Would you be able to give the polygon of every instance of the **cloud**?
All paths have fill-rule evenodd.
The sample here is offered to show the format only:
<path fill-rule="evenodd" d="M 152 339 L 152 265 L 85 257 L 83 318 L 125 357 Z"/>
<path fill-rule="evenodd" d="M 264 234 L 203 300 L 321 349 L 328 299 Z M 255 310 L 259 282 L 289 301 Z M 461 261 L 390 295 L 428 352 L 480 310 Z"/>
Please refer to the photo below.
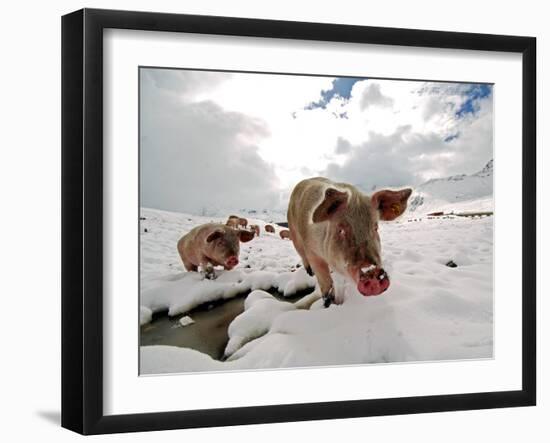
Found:
<path fill-rule="evenodd" d="M 171 69 L 151 69 L 145 68 L 140 71 L 145 81 L 159 90 L 176 94 L 187 97 L 195 96 L 205 91 L 214 89 L 224 82 L 229 80 L 234 75 L 231 73 L 206 71 Z"/>
<path fill-rule="evenodd" d="M 429 178 L 479 171 L 493 157 L 493 134 L 492 86 L 487 85 L 288 75 L 165 70 L 148 70 L 142 74 L 142 204 L 160 208 L 192 212 L 213 208 L 285 208 L 293 186 L 304 178 L 321 175 L 332 179 L 356 184 L 368 193 L 375 187 L 395 187 L 417 185 Z"/>
<path fill-rule="evenodd" d="M 466 91 L 465 94 L 467 98 L 461 105 L 459 109 L 455 113 L 457 117 L 462 117 L 467 114 L 470 113 L 474 114 L 479 111 L 480 107 L 481 99 L 488 97 L 492 94 L 492 87 L 485 84 L 479 85 L 469 85 L 469 87 Z"/>
<path fill-rule="evenodd" d="M 393 104 L 393 99 L 382 94 L 378 83 L 371 83 L 364 91 L 361 98 L 360 105 L 360 109 L 363 111 L 369 107 L 375 106 L 386 107 L 391 107 Z"/>
<path fill-rule="evenodd" d="M 352 146 L 350 142 L 344 138 L 342 137 L 338 137 L 336 146 L 335 151 L 336 154 L 346 154 L 350 152 L 352 148 Z"/>
<path fill-rule="evenodd" d="M 263 121 L 237 112 L 228 112 L 212 101 L 191 102 L 186 99 L 186 92 L 192 93 L 205 86 L 204 78 L 185 71 L 170 72 L 165 76 L 153 71 L 143 71 L 142 75 L 141 92 L 141 153 L 140 164 L 141 206 L 195 213 L 203 213 L 224 208 L 273 207 L 279 205 L 277 176 L 272 166 L 259 156 L 257 143 L 270 134 Z"/>
<path fill-rule="evenodd" d="M 390 136 L 373 133 L 370 134 L 369 141 L 352 147 L 351 153 L 343 164 L 329 163 L 322 174 L 336 181 L 350 183 L 367 192 L 383 187 L 397 187 L 417 181 L 410 163 L 403 155 L 405 148 L 402 133 L 398 132 Z"/>

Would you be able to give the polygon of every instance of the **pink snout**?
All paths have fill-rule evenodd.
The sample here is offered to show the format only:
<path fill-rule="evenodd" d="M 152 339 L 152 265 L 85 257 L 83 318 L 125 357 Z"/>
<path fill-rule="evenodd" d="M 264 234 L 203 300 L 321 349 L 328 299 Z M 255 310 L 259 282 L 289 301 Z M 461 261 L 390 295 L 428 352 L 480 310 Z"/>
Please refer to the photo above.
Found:
<path fill-rule="evenodd" d="M 371 296 L 378 295 L 382 293 L 387 290 L 390 284 L 389 278 L 386 272 L 381 268 L 378 267 L 365 273 L 361 273 L 359 280 L 357 284 L 357 288 L 360 293 L 365 296 Z"/>
<path fill-rule="evenodd" d="M 231 269 L 238 265 L 239 261 L 237 256 L 231 256 L 226 260 L 225 265 L 225 267 L 229 269 Z"/>

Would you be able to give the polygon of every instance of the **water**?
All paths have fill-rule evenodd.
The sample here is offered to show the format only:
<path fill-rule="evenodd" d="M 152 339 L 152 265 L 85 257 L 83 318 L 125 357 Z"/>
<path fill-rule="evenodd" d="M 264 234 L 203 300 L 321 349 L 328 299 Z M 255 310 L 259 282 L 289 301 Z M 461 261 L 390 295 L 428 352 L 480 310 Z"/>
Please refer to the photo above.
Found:
<path fill-rule="evenodd" d="M 159 345 L 165 345 L 191 348 L 206 354 L 217 360 L 222 360 L 224 356 L 224 351 L 229 339 L 227 331 L 230 324 L 234 318 L 244 311 L 244 302 L 249 292 L 228 300 L 222 300 L 201 305 L 186 314 L 173 317 L 168 316 L 167 311 L 154 314 L 151 323 L 140 327 L 140 346 Z M 301 292 L 292 297 L 284 297 L 275 289 L 268 291 L 279 300 L 293 303 L 313 291 L 311 289 Z M 180 325 L 179 320 L 186 315 L 188 315 L 196 322 L 184 327 Z"/>

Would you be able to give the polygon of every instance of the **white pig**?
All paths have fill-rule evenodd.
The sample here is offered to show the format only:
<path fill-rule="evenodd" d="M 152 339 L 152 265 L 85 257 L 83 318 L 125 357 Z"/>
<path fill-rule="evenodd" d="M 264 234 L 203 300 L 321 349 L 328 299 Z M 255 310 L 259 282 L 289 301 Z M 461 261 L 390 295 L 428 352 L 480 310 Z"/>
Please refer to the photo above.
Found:
<path fill-rule="evenodd" d="M 292 193 L 288 209 L 288 220 L 291 239 L 309 274 L 316 275 L 326 308 L 334 301 L 334 291 L 331 270 L 353 279 L 359 292 L 366 296 L 378 295 L 385 291 L 390 285 L 389 277 L 382 268 L 380 238 L 378 234 L 378 220 L 394 220 L 405 211 L 408 199 L 413 191 L 409 188 L 397 191 L 389 190 L 381 190 L 370 196 L 365 195 L 351 185 L 343 183 L 334 183 L 324 177 L 319 177 L 304 180 L 297 184 Z"/>
<path fill-rule="evenodd" d="M 254 233 L 247 230 L 237 230 L 222 224 L 208 223 L 196 227 L 180 238 L 177 244 L 177 248 L 185 268 L 188 271 L 197 271 L 200 265 L 207 278 L 212 279 L 216 278 L 213 267 L 216 266 L 222 266 L 227 270 L 233 269 L 239 262 L 239 251 L 240 247 L 239 242 L 247 242 L 253 239 Z"/>

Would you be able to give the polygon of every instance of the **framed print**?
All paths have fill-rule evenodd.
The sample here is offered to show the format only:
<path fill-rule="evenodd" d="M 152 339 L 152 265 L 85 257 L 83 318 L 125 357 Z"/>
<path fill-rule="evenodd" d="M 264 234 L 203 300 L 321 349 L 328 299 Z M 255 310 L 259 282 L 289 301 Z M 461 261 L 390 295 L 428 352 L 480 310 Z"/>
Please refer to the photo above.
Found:
<path fill-rule="evenodd" d="M 535 405 L 536 398 L 536 206 L 536 103 L 535 78 L 536 42 L 534 38 L 235 18 L 84 9 L 64 16 L 62 22 L 62 282 L 62 426 L 84 434 L 92 434 Z"/>

